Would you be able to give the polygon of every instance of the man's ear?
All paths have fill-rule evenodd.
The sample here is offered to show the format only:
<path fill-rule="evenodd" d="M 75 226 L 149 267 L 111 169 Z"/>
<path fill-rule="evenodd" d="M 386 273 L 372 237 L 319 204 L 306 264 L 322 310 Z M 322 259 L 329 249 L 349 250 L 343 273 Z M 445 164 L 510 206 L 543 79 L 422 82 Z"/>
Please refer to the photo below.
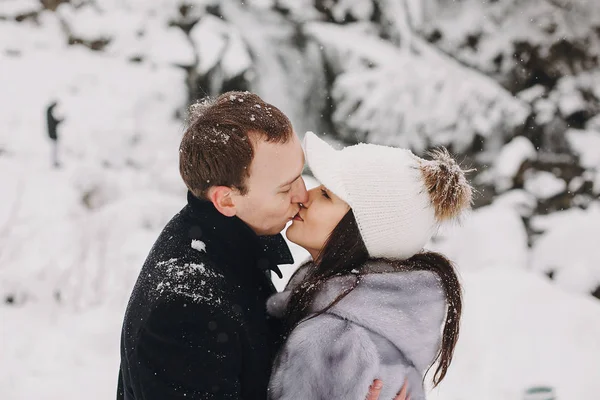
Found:
<path fill-rule="evenodd" d="M 232 198 L 233 193 L 232 189 L 226 186 L 214 186 L 209 189 L 207 194 L 209 199 L 220 213 L 226 216 L 231 217 L 235 216 L 237 211 L 234 202 Z"/>

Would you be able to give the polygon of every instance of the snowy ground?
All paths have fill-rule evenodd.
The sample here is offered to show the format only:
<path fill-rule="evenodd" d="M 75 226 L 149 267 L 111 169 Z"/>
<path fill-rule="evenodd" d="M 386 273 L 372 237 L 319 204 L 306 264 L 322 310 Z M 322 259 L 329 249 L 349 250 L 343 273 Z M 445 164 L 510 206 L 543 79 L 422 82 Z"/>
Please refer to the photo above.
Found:
<path fill-rule="evenodd" d="M 58 399 L 105 399 L 114 397 L 119 358 L 119 339 L 122 317 L 132 285 L 147 253 L 164 224 L 183 206 L 185 192 L 177 173 L 177 149 L 183 124 L 174 116 L 185 104 L 186 94 L 183 71 L 172 64 L 190 61 L 188 45 L 165 25 L 149 19 L 153 37 L 163 38 L 167 44 L 153 48 L 146 42 L 136 43 L 151 62 L 128 63 L 131 31 L 120 33 L 125 42 L 115 42 L 108 53 L 92 52 L 81 47 L 67 47 L 59 38 L 59 22 L 44 14 L 42 28 L 0 20 L 0 214 L 0 394 L 1 400 Z M 600 205 L 597 201 L 586 210 L 570 210 L 531 220 L 539 236 L 530 249 L 522 217 L 529 213 L 534 196 L 546 196 L 555 189 L 549 175 L 533 179 L 524 189 L 507 192 L 491 205 L 474 211 L 461 226 L 447 228 L 429 247 L 445 253 L 458 264 L 465 290 L 464 320 L 454 362 L 445 381 L 430 395 L 433 400 L 522 400 L 525 389 L 537 385 L 553 386 L 559 400 L 595 400 L 600 392 L 600 301 L 587 294 L 600 284 L 600 259 L 597 239 L 600 235 Z M 61 127 L 61 169 L 51 169 L 51 146 L 46 136 L 44 107 L 55 97 L 60 99 L 59 110 L 66 120 Z M 597 135 L 573 132 L 571 139 L 579 142 L 587 164 L 596 169 L 600 150 Z M 496 167 L 499 174 L 511 174 L 515 157 L 522 159 L 532 156 L 530 146 L 515 143 L 503 166 Z M 134 23 L 130 14 L 114 15 L 126 22 L 120 25 L 74 24 L 83 37 L 87 30 L 117 29 Z M 281 289 L 295 267 L 283 267 L 285 279 L 275 283 Z M 307 253 L 292 245 L 298 263 L 305 259 Z M 545 276 L 552 271 L 555 283 Z"/>

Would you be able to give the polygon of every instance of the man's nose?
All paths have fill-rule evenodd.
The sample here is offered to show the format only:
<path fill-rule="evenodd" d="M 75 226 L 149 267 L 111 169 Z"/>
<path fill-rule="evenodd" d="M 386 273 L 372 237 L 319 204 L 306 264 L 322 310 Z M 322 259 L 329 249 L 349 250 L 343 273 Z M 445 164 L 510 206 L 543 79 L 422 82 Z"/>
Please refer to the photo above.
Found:
<path fill-rule="evenodd" d="M 299 180 L 298 180 L 296 192 L 292 200 L 293 203 L 307 203 L 309 198 L 305 183 L 302 177 L 301 176 Z"/>

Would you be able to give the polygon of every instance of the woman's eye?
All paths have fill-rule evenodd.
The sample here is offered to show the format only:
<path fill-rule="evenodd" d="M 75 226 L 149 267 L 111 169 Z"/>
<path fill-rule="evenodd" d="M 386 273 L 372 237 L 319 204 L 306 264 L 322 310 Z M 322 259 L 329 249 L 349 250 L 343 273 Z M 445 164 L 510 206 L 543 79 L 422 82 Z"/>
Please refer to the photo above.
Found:
<path fill-rule="evenodd" d="M 330 199 L 330 196 L 328 195 L 326 190 L 325 189 L 321 189 L 321 192 L 324 197 L 328 199 Z"/>

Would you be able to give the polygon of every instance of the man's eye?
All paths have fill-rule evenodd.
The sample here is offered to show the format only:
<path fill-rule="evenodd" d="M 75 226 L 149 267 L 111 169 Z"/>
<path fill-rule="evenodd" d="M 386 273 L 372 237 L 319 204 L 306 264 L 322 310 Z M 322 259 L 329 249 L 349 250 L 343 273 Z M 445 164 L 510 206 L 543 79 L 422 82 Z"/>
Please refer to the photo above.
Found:
<path fill-rule="evenodd" d="M 321 189 L 321 192 L 324 197 L 328 199 L 330 199 L 330 196 L 328 195 L 326 190 L 325 189 Z"/>
<path fill-rule="evenodd" d="M 281 192 L 282 194 L 286 194 L 290 193 L 291 189 L 292 188 L 290 188 L 286 190 Z"/>

